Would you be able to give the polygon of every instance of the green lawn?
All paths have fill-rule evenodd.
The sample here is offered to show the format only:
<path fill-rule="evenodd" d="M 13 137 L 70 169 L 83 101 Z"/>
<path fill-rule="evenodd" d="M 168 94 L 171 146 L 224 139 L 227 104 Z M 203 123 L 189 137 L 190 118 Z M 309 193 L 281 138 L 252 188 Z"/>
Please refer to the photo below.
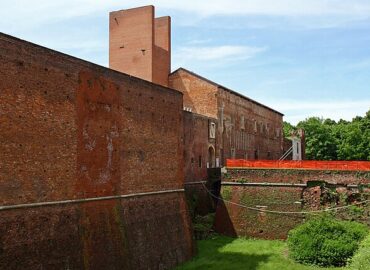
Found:
<path fill-rule="evenodd" d="M 226 270 L 235 269 L 262 270 L 315 270 L 334 269 L 339 270 L 348 268 L 325 268 L 310 266 L 305 266 L 294 262 L 287 257 L 287 247 L 285 242 L 276 240 L 272 241 L 266 240 L 244 239 L 236 239 L 218 236 L 212 239 L 198 241 L 198 255 L 189 262 L 175 269 L 177 270 L 204 269 Z"/>

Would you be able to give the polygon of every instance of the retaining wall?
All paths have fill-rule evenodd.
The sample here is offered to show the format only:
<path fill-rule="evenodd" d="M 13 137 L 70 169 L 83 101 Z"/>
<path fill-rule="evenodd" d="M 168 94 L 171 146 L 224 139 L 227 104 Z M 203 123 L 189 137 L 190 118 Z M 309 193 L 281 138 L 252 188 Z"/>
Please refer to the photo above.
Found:
<path fill-rule="evenodd" d="M 4 210 L 0 211 L 0 269 L 168 269 L 190 258 L 194 253 L 192 232 L 183 189 L 182 94 L 178 92 L 29 43 L 0 33 L 0 153 L 0 205 L 5 206 L 71 200 L 76 200 L 72 203 Z M 80 199 L 153 192 L 168 190 L 166 194 L 145 194 L 138 197 L 116 198 L 84 203 Z"/>
<path fill-rule="evenodd" d="M 309 216 L 298 213 L 267 213 L 262 210 L 284 212 L 316 211 L 330 207 L 335 207 L 359 203 L 370 198 L 370 173 L 366 171 L 309 170 L 293 169 L 276 169 L 238 168 L 228 168 L 222 179 L 220 196 L 222 199 L 217 206 L 215 226 L 217 232 L 232 236 L 246 236 L 271 239 L 286 239 L 289 230 L 301 223 Z M 338 216 L 345 219 L 356 220 L 369 224 L 370 216 L 370 210 L 369 203 L 356 206 L 345 211 L 338 211 Z M 254 208 L 261 211 L 247 209 L 245 206 Z"/>

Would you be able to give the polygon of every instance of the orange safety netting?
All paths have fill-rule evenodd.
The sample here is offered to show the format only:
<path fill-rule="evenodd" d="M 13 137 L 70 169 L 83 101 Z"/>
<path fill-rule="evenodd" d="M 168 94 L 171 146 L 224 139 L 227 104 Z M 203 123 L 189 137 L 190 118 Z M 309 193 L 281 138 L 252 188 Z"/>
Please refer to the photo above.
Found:
<path fill-rule="evenodd" d="M 328 170 L 345 170 L 366 171 L 370 171 L 370 161 L 315 161 L 307 160 L 301 161 L 285 160 L 281 161 L 275 160 L 254 160 L 232 159 L 227 159 L 226 163 L 226 167 L 233 168 L 272 168 L 295 169 L 305 169 Z"/>

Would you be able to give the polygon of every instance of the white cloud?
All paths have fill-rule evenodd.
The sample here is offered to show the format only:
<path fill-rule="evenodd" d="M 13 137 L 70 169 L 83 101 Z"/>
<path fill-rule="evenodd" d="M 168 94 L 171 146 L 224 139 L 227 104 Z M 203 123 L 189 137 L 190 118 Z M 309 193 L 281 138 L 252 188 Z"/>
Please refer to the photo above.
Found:
<path fill-rule="evenodd" d="M 305 118 L 316 116 L 314 117 L 330 118 L 337 121 L 341 119 L 350 120 L 356 116 L 364 116 L 366 112 L 370 109 L 370 99 L 366 99 L 362 100 L 355 100 L 353 101 L 337 100 L 309 101 L 299 100 L 293 100 L 269 101 L 264 100 L 264 103 L 279 111 L 285 113 L 284 120 L 289 122 L 293 124 L 297 124 L 298 122 L 307 119 Z"/>
<path fill-rule="evenodd" d="M 274 0 L 215 0 L 211 2 L 203 1 L 187 1 L 182 2 L 167 0 L 157 1 L 158 6 L 185 11 L 194 12 L 205 16 L 216 15 L 258 15 L 281 16 L 305 16 L 346 15 L 356 16 L 361 15 L 370 15 L 370 4 L 368 1 L 354 0 L 281 0 L 278 1 Z"/>
<path fill-rule="evenodd" d="M 187 41 L 187 44 L 190 45 L 197 45 L 211 43 L 212 41 L 212 39 L 195 39 Z"/>
<path fill-rule="evenodd" d="M 245 60 L 251 58 L 267 49 L 266 47 L 237 46 L 227 45 L 221 46 L 199 46 L 181 47 L 175 51 L 173 55 L 174 67 L 185 66 L 188 64 L 196 65 L 195 64 L 207 63 L 207 65 L 212 64 L 209 62 L 226 64 L 226 62 L 235 61 Z"/>
<path fill-rule="evenodd" d="M 150 2 L 157 7 L 157 10 L 168 10 L 170 16 L 172 11 L 186 12 L 193 15 L 189 19 L 194 18 L 194 15 L 205 17 L 217 15 L 233 16 L 236 15 L 257 15 L 298 17 L 303 16 L 338 16 L 356 18 L 370 16 L 370 2 L 358 0 L 252 0 L 215 0 L 211 2 L 207 1 L 190 0 L 186 1 L 160 0 L 154 0 Z M 4 0 L 0 0 L 1 7 L 0 12 L 0 27 L 7 26 L 29 27 L 34 25 L 38 25 L 53 21 L 65 20 L 70 18 L 94 14 L 106 14 L 112 10 L 123 9 L 140 6 L 149 4 L 147 0 L 128 0 L 124 1 L 112 0 L 96 1 L 98 0 L 34 0 L 16 0 L 10 1 Z"/>

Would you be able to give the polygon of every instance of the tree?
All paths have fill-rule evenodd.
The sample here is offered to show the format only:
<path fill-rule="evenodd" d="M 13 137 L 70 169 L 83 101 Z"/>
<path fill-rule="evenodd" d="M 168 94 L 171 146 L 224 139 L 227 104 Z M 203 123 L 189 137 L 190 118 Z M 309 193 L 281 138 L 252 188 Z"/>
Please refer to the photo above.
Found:
<path fill-rule="evenodd" d="M 283 122 L 283 132 L 285 137 L 287 137 L 291 136 L 292 132 L 296 130 L 297 130 L 297 128 L 288 122 L 284 121 Z"/>
<path fill-rule="evenodd" d="M 297 128 L 289 123 L 284 122 L 284 133 L 286 137 L 290 136 L 291 132 L 292 131 L 302 127 L 305 131 L 306 147 L 306 156 L 308 159 L 325 160 L 370 160 L 370 109 L 364 117 L 357 116 L 350 121 L 348 121 L 341 119 L 337 122 L 331 119 L 324 119 L 316 117 L 311 117 L 298 123 Z"/>
<path fill-rule="evenodd" d="M 330 126 L 324 124 L 324 120 L 320 118 L 316 117 L 312 117 L 298 123 L 297 127 L 305 130 L 306 151 L 306 155 L 307 159 L 322 160 L 336 160 L 337 156 L 336 151 L 337 151 L 337 147 L 335 139 L 332 134 Z"/>

